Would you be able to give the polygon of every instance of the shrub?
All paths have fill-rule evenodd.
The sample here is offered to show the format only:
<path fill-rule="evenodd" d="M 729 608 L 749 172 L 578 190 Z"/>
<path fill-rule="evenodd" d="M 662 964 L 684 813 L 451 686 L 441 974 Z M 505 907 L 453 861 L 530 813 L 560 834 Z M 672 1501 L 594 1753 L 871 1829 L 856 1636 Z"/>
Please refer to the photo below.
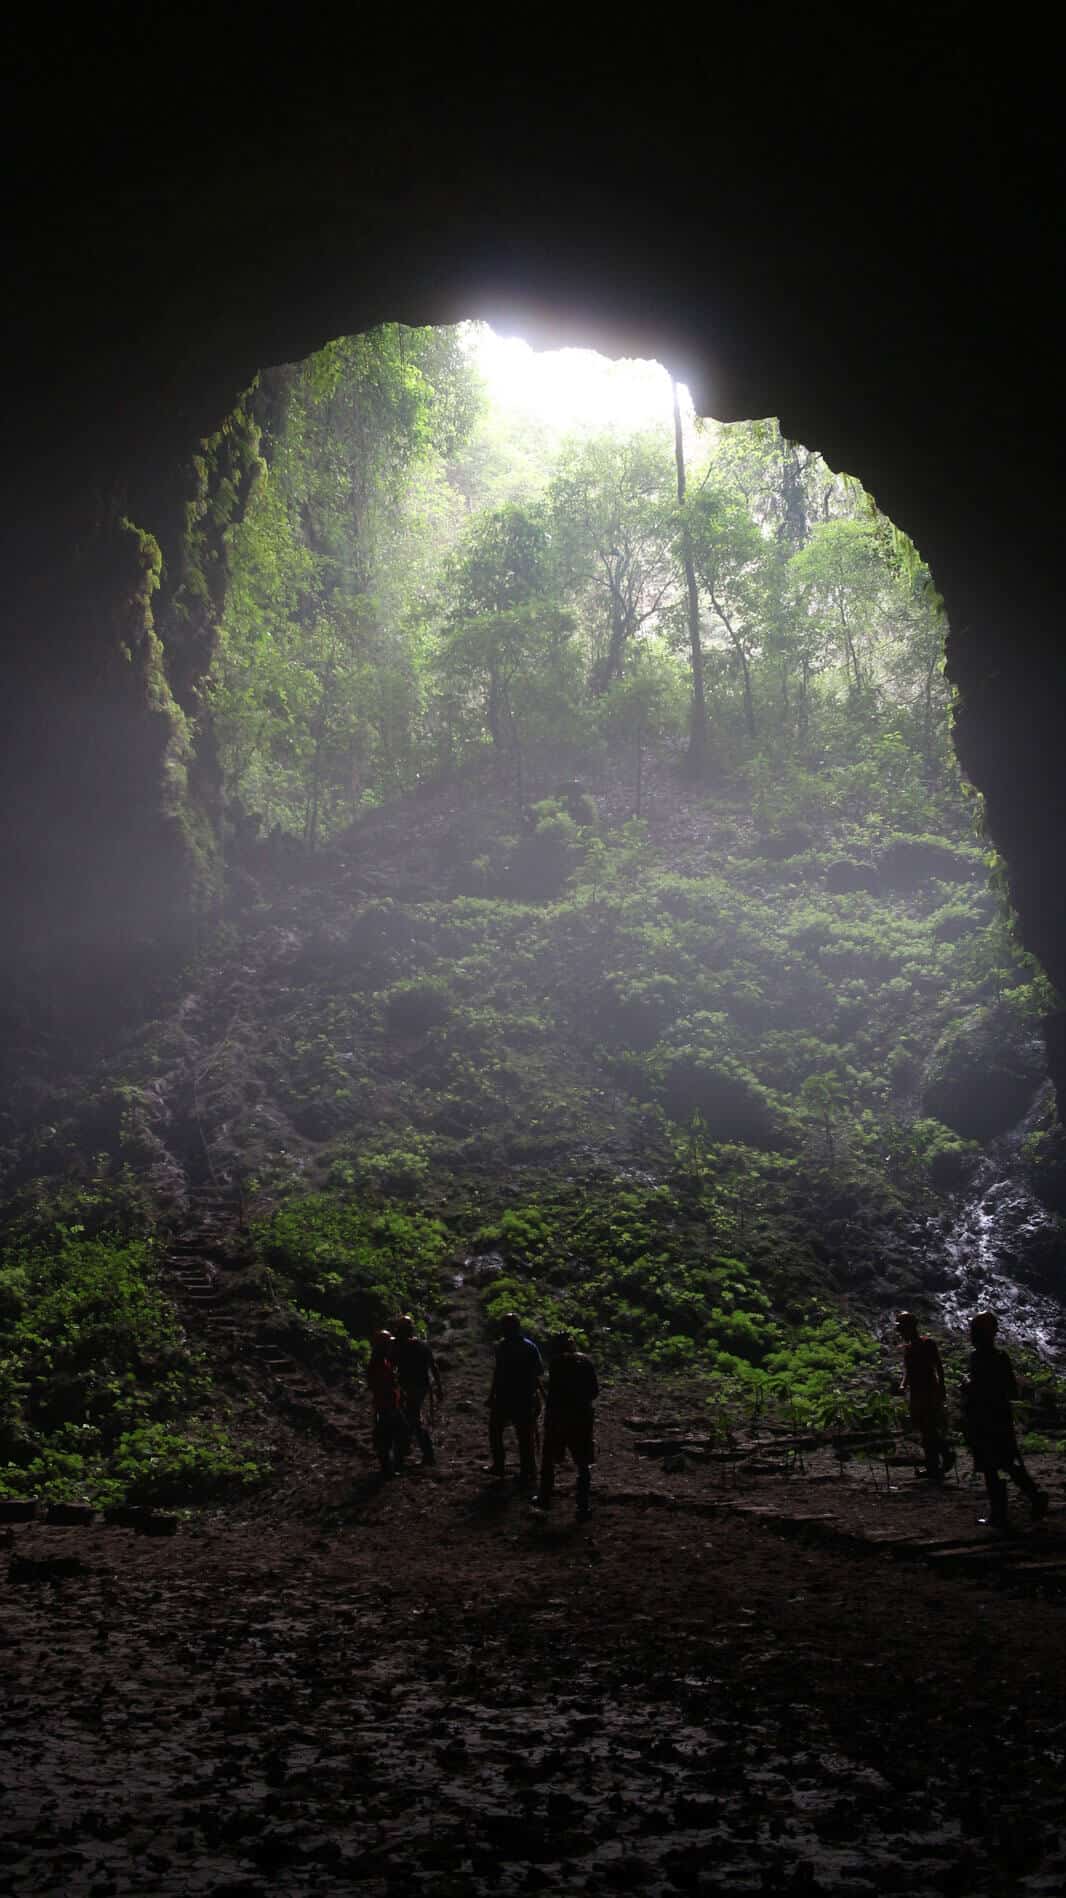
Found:
<path fill-rule="evenodd" d="M 745 1067 L 727 1057 L 717 1060 L 700 1052 L 681 1050 L 669 1061 L 662 1076 L 661 1091 L 662 1104 L 671 1119 L 683 1123 L 700 1113 L 709 1139 L 762 1147 L 779 1146 L 782 1136 L 782 1123 L 770 1094 Z"/>
<path fill-rule="evenodd" d="M 267 1472 L 246 1448 L 234 1444 L 226 1431 L 215 1427 L 194 1438 L 156 1423 L 128 1433 L 120 1441 L 114 1454 L 113 1473 L 129 1501 L 137 1504 L 175 1506 L 216 1502 L 263 1481 Z"/>
<path fill-rule="evenodd" d="M 385 1021 L 389 1033 L 401 1037 L 424 1034 L 447 1019 L 452 1008 L 452 998 L 447 984 L 440 980 L 421 980 L 413 979 L 396 985 L 388 992 L 385 1003 Z"/>
<path fill-rule="evenodd" d="M 581 830 L 570 814 L 554 798 L 537 803 L 532 808 L 533 830 L 525 834 L 513 856 L 510 883 L 513 893 L 521 898 L 542 900 L 558 895 L 581 860 L 585 847 Z"/>
<path fill-rule="evenodd" d="M 881 854 L 878 866 L 884 883 L 895 889 L 914 889 L 931 877 L 947 882 L 967 881 L 980 869 L 980 853 L 976 850 L 958 846 L 945 838 L 926 835 L 898 835 L 889 840 Z"/>
<path fill-rule="evenodd" d="M 876 892 L 882 887 L 882 878 L 877 868 L 872 864 L 850 859 L 836 859 L 828 864 L 825 874 L 826 888 L 832 893 Z"/>
<path fill-rule="evenodd" d="M 409 1305 L 428 1306 L 435 1296 L 434 1271 L 447 1248 L 447 1234 L 438 1221 L 391 1207 L 379 1211 L 323 1193 L 295 1197 L 253 1228 L 253 1237 L 268 1263 L 276 1270 L 295 1305 L 313 1308 L 341 1320 L 355 1337 L 365 1337 L 377 1326 Z"/>
<path fill-rule="evenodd" d="M 1003 1003 L 975 1009 L 949 1026 L 934 1049 L 926 1071 L 922 1096 L 923 1110 L 967 1139 L 986 1140 L 1014 1125 L 1025 1110 L 1044 1075 L 1043 1051 L 1031 1028 Z"/>

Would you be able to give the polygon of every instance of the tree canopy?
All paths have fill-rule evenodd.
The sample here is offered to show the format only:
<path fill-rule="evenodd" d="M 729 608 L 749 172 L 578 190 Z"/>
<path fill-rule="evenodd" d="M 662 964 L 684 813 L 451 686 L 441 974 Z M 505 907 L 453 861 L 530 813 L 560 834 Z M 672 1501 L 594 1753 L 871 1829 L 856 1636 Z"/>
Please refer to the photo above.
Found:
<path fill-rule="evenodd" d="M 230 805 L 316 847 L 381 799 L 478 761 L 509 776 L 520 799 L 537 776 L 569 770 L 589 747 L 616 747 L 631 760 L 636 807 L 644 746 L 689 732 L 689 757 L 699 771 L 769 783 L 783 772 L 889 770 L 899 795 L 898 821 L 915 822 L 923 796 L 951 778 L 939 600 L 920 558 L 857 487 L 767 422 L 698 426 L 687 445 L 667 403 L 660 426 L 573 429 L 518 423 L 489 400 L 470 341 L 474 326 L 418 331 L 395 325 L 333 343 L 302 364 L 265 372 L 252 396 L 263 470 L 228 544 L 229 575 L 210 705 Z"/>

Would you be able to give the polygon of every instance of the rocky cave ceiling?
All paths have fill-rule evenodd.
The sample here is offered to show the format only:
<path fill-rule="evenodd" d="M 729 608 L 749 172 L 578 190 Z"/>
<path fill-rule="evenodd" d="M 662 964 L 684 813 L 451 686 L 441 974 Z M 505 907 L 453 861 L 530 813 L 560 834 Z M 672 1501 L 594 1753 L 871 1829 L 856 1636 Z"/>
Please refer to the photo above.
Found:
<path fill-rule="evenodd" d="M 860 478 L 928 558 L 948 604 L 962 759 L 984 792 L 1029 943 L 1066 987 L 1066 904 L 1058 860 L 1066 809 L 1065 670 L 1060 649 L 1061 165 L 1051 47 L 984 40 L 972 9 L 952 4 L 857 20 L 839 11 L 717 9 L 696 37 L 588 48 L 529 17 L 517 42 L 453 23 L 439 44 L 412 27 L 401 43 L 365 19 L 339 39 L 313 13 L 298 24 L 264 12 L 121 8 L 46 40 L 23 20 L 11 45 L 8 175 L 14 181 L 4 359 L 6 435 L 3 864 L 9 972 L 82 938 L 77 917 L 106 889 L 112 924 L 95 938 L 107 954 L 134 935 L 174 867 L 136 816 L 138 777 L 154 757 L 143 705 L 99 686 L 129 610 L 132 578 L 106 555 L 108 525 L 127 514 L 166 542 L 182 500 L 178 471 L 199 436 L 216 426 L 257 369 L 388 317 L 415 323 L 509 315 L 532 341 L 566 340 L 665 359 L 720 419 L 776 413 L 786 431 Z"/>

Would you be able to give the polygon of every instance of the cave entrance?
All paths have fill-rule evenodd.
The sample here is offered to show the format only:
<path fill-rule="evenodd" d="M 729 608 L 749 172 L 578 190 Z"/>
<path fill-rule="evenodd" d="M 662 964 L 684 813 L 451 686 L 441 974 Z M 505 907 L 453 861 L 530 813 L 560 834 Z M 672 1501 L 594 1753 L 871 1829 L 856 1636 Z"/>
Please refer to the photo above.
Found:
<path fill-rule="evenodd" d="M 208 690 L 230 806 L 238 820 L 319 848 L 374 805 L 452 774 L 491 768 L 509 781 L 518 807 L 554 782 L 582 775 L 593 752 L 629 757 L 633 816 L 645 814 L 650 754 L 672 752 L 692 777 L 751 786 L 763 832 L 781 839 L 801 782 L 840 815 L 910 831 L 936 830 L 930 800 L 957 791 L 943 665 L 944 624 L 936 589 L 917 551 L 857 485 L 767 421 L 722 425 L 696 418 L 688 392 L 660 363 L 610 359 L 588 349 L 534 350 L 522 337 L 470 323 L 418 331 L 394 324 L 331 344 L 302 363 L 266 371 L 231 429 L 250 471 L 243 517 L 227 527 L 225 595 Z"/>
<path fill-rule="evenodd" d="M 281 883 L 305 891 L 303 969 L 332 996 L 327 1033 L 319 998 L 303 1000 L 298 1048 L 279 1030 L 278 1067 L 297 1071 L 295 1131 L 333 1153 L 345 1179 L 414 1190 L 488 1142 L 506 1167 L 601 1134 L 608 1148 L 678 1143 L 696 1179 L 713 1166 L 732 1181 L 743 1225 L 747 1171 L 765 1182 L 797 1147 L 845 1207 L 955 1190 L 977 1163 L 978 1145 L 1019 1120 L 1044 1072 L 1035 1021 L 1047 996 L 989 892 L 987 862 L 951 745 L 941 602 L 921 556 L 857 484 L 768 421 L 721 424 L 696 418 L 686 391 L 662 365 L 547 350 L 468 324 L 420 331 L 390 324 L 263 375 L 224 440 L 247 469 L 243 513 L 227 530 L 227 581 L 206 690 L 224 781 L 228 895 L 252 921 Z M 395 1131 L 371 1166 L 371 1128 L 383 1097 Z"/>

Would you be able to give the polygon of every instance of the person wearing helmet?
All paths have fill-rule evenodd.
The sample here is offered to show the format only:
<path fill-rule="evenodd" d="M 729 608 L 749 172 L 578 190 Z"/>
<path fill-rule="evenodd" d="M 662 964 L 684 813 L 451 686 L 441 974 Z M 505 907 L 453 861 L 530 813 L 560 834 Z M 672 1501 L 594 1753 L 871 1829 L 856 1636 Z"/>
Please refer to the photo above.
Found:
<path fill-rule="evenodd" d="M 946 1391 L 942 1361 L 935 1340 L 920 1333 L 916 1317 L 909 1310 L 897 1313 L 896 1324 L 904 1345 L 901 1390 L 908 1395 L 911 1422 L 922 1442 L 925 1473 L 935 1481 L 942 1481 L 944 1474 L 955 1465 L 955 1454 L 948 1444 L 946 1436 Z"/>
<path fill-rule="evenodd" d="M 487 1401 L 489 1416 L 489 1439 L 492 1461 L 486 1472 L 501 1481 L 506 1473 L 504 1431 L 509 1425 L 514 1429 L 519 1451 L 518 1487 L 532 1488 L 536 1479 L 536 1428 L 544 1368 L 539 1349 L 531 1339 L 524 1335 L 519 1317 L 513 1312 L 505 1315 L 501 1324 L 502 1337 L 496 1347 L 493 1376 Z"/>
<path fill-rule="evenodd" d="M 1011 1402 L 1017 1397 L 1017 1383 L 1009 1355 L 995 1343 L 999 1320 L 991 1311 L 977 1314 L 969 1326 L 973 1349 L 963 1390 L 963 1427 L 977 1467 L 984 1475 L 989 1502 L 988 1515 L 979 1519 L 983 1525 L 1005 1532 L 1007 1525 L 1007 1485 L 1001 1472 L 1005 1472 L 1028 1498 L 1034 1522 L 1046 1515 L 1050 1501 L 1024 1466 L 1015 1433 Z"/>
<path fill-rule="evenodd" d="M 577 1349 L 574 1339 L 565 1333 L 556 1342 L 550 1369 L 544 1425 L 544 1446 L 538 1491 L 533 1507 L 538 1513 L 550 1507 L 554 1491 L 556 1463 L 567 1453 L 572 1457 L 577 1470 L 576 1505 L 578 1519 L 586 1519 L 590 1513 L 591 1467 L 594 1458 L 594 1403 L 599 1393 L 597 1373 L 591 1359 Z"/>
<path fill-rule="evenodd" d="M 395 1339 L 390 1331 L 382 1329 L 373 1334 L 366 1376 L 374 1407 L 373 1446 L 378 1456 L 382 1475 L 391 1478 L 402 1469 L 409 1439 L 406 1422 L 401 1409 L 395 1362 Z"/>
<path fill-rule="evenodd" d="M 435 1460 L 435 1450 L 431 1436 L 423 1421 L 422 1411 L 431 1393 L 437 1402 L 441 1402 L 443 1391 L 439 1370 L 429 1342 L 418 1337 L 413 1316 L 405 1313 L 396 1323 L 394 1361 L 400 1396 L 400 1406 L 409 1431 L 419 1446 L 423 1465 L 431 1465 Z"/>

